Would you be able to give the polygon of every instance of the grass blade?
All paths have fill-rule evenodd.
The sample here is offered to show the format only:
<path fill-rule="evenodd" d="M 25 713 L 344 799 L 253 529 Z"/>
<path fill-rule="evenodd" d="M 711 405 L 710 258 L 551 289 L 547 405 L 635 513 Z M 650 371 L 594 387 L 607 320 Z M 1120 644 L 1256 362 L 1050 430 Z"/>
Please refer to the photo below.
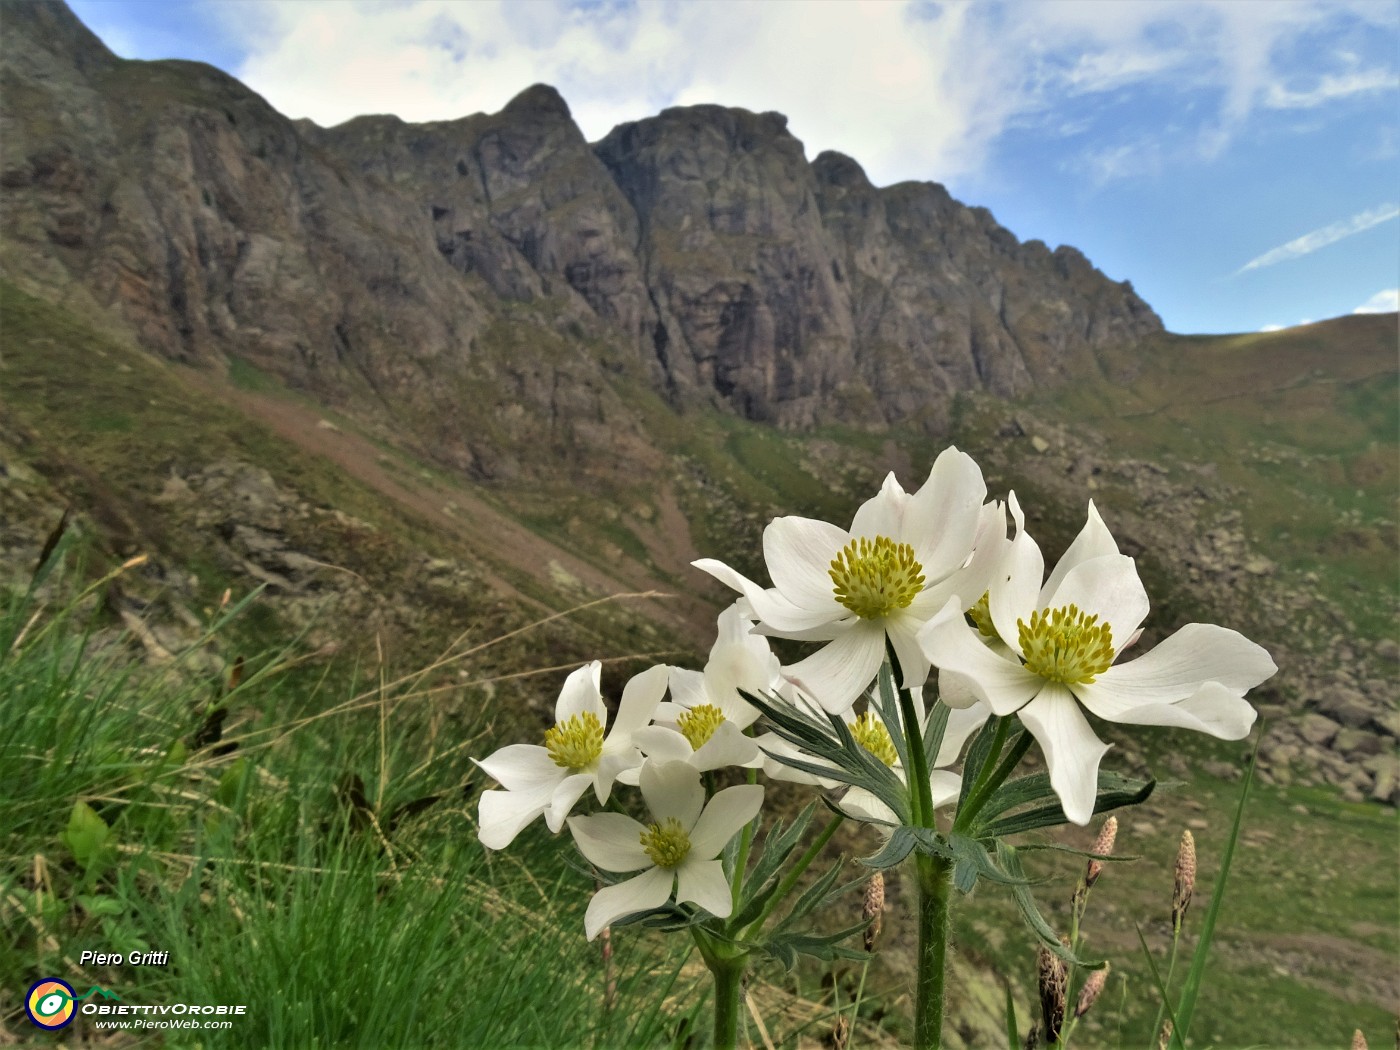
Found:
<path fill-rule="evenodd" d="M 1182 990 L 1174 1021 L 1173 1046 L 1185 1047 L 1215 928 L 1221 907 L 1249 793 L 1256 765 L 1259 746 L 1264 734 L 1262 726 L 1256 742 L 1243 782 L 1230 831 L 1223 850 L 1220 869 L 1214 885 L 1210 903 L 1206 910 L 1199 938 L 1193 955 L 1191 967 Z"/>

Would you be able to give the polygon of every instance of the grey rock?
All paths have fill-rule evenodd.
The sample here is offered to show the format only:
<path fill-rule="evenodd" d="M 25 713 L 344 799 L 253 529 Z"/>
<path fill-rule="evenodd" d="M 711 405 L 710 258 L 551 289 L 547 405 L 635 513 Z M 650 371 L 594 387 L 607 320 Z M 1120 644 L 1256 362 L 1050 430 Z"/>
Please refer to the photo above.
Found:
<path fill-rule="evenodd" d="M 1323 715 L 1314 713 L 1304 715 L 1299 725 L 1299 730 L 1302 738 L 1311 744 L 1322 746 L 1330 744 L 1337 735 L 1341 727 L 1338 723 Z"/>
<path fill-rule="evenodd" d="M 1339 686 L 1327 691 L 1317 702 L 1317 710 L 1342 725 L 1357 728 L 1365 726 L 1373 717 L 1373 707 L 1366 697 L 1355 689 Z"/>

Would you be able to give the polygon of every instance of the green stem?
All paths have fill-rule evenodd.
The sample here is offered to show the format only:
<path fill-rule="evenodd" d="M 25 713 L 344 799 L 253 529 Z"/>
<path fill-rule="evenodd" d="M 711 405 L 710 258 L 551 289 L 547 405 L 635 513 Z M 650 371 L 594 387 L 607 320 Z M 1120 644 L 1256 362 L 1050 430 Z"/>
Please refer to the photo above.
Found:
<path fill-rule="evenodd" d="M 813 843 L 802 855 L 796 864 L 784 878 L 775 892 L 759 914 L 738 936 L 738 940 L 747 940 L 752 933 L 759 931 L 770 915 L 796 885 L 801 876 L 816 858 L 845 818 L 839 814 L 834 814 Z"/>
<path fill-rule="evenodd" d="M 901 687 L 898 691 L 900 709 L 907 741 L 911 768 L 909 772 L 912 817 L 915 825 L 931 829 L 935 827 L 935 815 L 931 792 L 930 776 L 922 739 L 922 734 L 910 691 Z"/>
<path fill-rule="evenodd" d="M 751 821 L 742 828 L 740 845 L 731 879 L 733 909 L 738 908 L 743 883 L 743 879 L 754 833 L 754 827 L 755 821 Z M 748 769 L 747 774 L 747 783 L 751 785 L 757 783 L 757 769 Z"/>
<path fill-rule="evenodd" d="M 1166 977 L 1163 983 L 1164 994 L 1169 994 L 1178 952 L 1181 928 L 1179 924 L 1175 924 Z M 1152 1033 L 1152 1039 L 1156 1039 L 1161 1030 L 1166 1012 L 1166 1003 L 1165 998 L 1159 1007 Z"/>
<path fill-rule="evenodd" d="M 747 956 L 741 956 L 736 959 L 726 959 L 711 969 L 714 981 L 715 1000 L 714 1007 L 714 1047 L 718 1050 L 737 1050 L 742 982 Z"/>
<path fill-rule="evenodd" d="M 915 857 L 919 891 L 919 929 L 915 999 L 916 1009 L 914 1046 L 920 1050 L 937 1050 L 941 1045 L 945 990 L 945 973 L 949 928 L 949 907 L 952 885 L 950 863 L 940 858 L 920 854 Z"/>

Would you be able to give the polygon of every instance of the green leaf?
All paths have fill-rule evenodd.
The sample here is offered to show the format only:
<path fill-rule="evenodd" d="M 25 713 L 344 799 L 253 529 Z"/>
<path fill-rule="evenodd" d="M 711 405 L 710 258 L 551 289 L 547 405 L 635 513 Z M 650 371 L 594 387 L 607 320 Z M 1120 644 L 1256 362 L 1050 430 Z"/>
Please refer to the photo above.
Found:
<path fill-rule="evenodd" d="M 1048 772 L 1039 772 L 1007 781 L 990 796 L 979 816 L 980 822 L 984 823 L 1012 809 L 1038 802 L 1056 798 Z"/>
<path fill-rule="evenodd" d="M 1005 1019 L 1009 1050 L 1021 1050 L 1021 1045 L 1018 1034 L 1018 1024 L 1015 1007 L 1009 982 L 1005 987 Z"/>
<path fill-rule="evenodd" d="M 845 858 L 839 860 L 804 892 L 793 905 L 789 912 L 775 929 L 775 933 L 782 933 L 816 909 L 830 903 L 834 899 L 855 886 L 864 885 L 867 879 L 863 877 L 857 881 L 847 883 L 833 891 L 834 886 L 844 866 Z"/>
<path fill-rule="evenodd" d="M 251 770 L 245 757 L 241 756 L 228 767 L 221 776 L 216 791 L 216 796 L 219 802 L 232 809 L 244 793 L 251 774 Z M 362 784 L 359 796 L 360 804 L 366 806 L 363 794 Z M 355 777 L 356 782 L 360 779 Z"/>
<path fill-rule="evenodd" d="M 900 766 L 907 770 L 911 767 L 907 736 L 899 712 L 899 708 L 890 665 L 887 659 L 881 666 L 878 681 L 878 689 L 873 701 L 890 735 Z"/>
<path fill-rule="evenodd" d="M 957 833 L 949 835 L 949 844 L 958 864 L 968 863 L 972 865 L 978 875 L 998 884 L 1009 885 L 1029 885 L 1028 880 L 1011 876 L 999 868 L 992 859 L 987 847 L 980 841 Z"/>
<path fill-rule="evenodd" d="M 955 860 L 956 856 L 951 847 L 937 832 L 931 829 L 919 827 L 909 827 L 908 830 L 915 840 L 916 847 L 920 853 L 938 857 L 945 860 Z"/>
<path fill-rule="evenodd" d="M 1135 923 L 1135 929 L 1154 983 L 1157 989 L 1164 1009 L 1173 1026 L 1172 1046 L 1178 1046 L 1176 1041 L 1177 1015 L 1172 1009 L 1168 990 L 1164 983 L 1159 970 L 1152 956 L 1139 925 Z M 1154 1032 L 1154 1039 L 1158 1033 Z"/>
<path fill-rule="evenodd" d="M 957 809 L 962 810 L 975 783 L 980 778 L 983 768 L 991 757 L 991 750 L 999 720 L 995 715 L 986 721 L 974 739 L 963 766 L 963 775 Z"/>
<path fill-rule="evenodd" d="M 978 878 L 978 865 L 969 857 L 962 857 L 955 864 L 953 874 L 953 882 L 958 891 L 965 895 L 971 892 L 975 886 Z"/>
<path fill-rule="evenodd" d="M 926 764 L 930 770 L 936 768 L 937 755 L 942 745 L 950 715 L 950 710 L 946 704 L 935 700 L 932 705 L 924 731 L 924 747 Z"/>
<path fill-rule="evenodd" d="M 870 857 L 860 859 L 861 864 L 879 870 L 891 868 L 903 861 L 914 848 L 915 840 L 910 828 L 906 826 L 895 827 L 883 847 Z"/>
<path fill-rule="evenodd" d="M 1185 1047 L 1215 928 L 1224 897 L 1244 811 L 1249 795 L 1258 752 L 1264 733 L 1261 727 L 1241 789 L 1231 828 L 1222 852 L 1221 865 L 1203 921 L 1201 931 L 1178 1005 L 1174 1025 L 1173 1044 Z"/>
<path fill-rule="evenodd" d="M 979 838 L 999 838 L 1040 828 L 1058 826 L 1069 822 L 1057 800 L 1052 804 L 1032 809 L 985 824 L 978 821 L 973 833 Z M 1096 797 L 1093 813 L 1097 814 L 1126 806 L 1139 804 L 1149 798 L 1156 786 L 1156 780 L 1141 781 L 1112 772 L 1100 771 L 1098 778 L 1099 793 Z"/>
<path fill-rule="evenodd" d="M 1003 870 L 1013 878 L 1019 881 L 1010 885 L 1011 891 L 1024 920 L 1040 941 L 1055 954 L 1071 965 L 1088 969 L 1100 969 L 1105 964 L 1101 961 L 1087 962 L 1077 957 L 1062 943 L 1058 935 L 1042 916 L 1030 892 L 1029 885 L 1015 848 L 1004 841 L 997 841 L 998 856 Z"/>
<path fill-rule="evenodd" d="M 92 871 L 111 835 L 111 830 L 103 819 L 85 802 L 78 800 L 74 804 L 67 827 L 63 835 L 63 841 L 79 864 L 86 870 Z"/>
<path fill-rule="evenodd" d="M 77 894 L 75 900 L 90 917 L 110 917 L 123 915 L 127 907 L 120 901 L 110 896 L 83 894 Z"/>

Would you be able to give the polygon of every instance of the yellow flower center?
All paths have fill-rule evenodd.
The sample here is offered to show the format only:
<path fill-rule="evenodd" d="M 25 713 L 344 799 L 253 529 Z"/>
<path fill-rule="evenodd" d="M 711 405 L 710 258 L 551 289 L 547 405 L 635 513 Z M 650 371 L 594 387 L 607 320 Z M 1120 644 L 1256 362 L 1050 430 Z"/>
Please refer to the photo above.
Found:
<path fill-rule="evenodd" d="M 871 712 L 867 712 L 848 725 L 853 736 L 858 743 L 887 766 L 893 767 L 897 761 L 897 753 L 888 730 Z"/>
<path fill-rule="evenodd" d="M 554 764 L 569 770 L 578 771 L 586 769 L 601 756 L 603 745 L 603 725 L 593 712 L 584 712 L 573 716 L 545 732 L 545 746 Z"/>
<path fill-rule="evenodd" d="M 1110 624 L 1098 622 L 1098 615 L 1087 615 L 1074 604 L 1031 614 L 1030 624 L 1018 618 L 1018 637 L 1026 668 L 1041 677 L 1066 684 L 1091 683 L 1111 665 L 1114 655 Z"/>
<path fill-rule="evenodd" d="M 922 568 L 909 544 L 895 542 L 885 536 L 878 536 L 873 542 L 865 538 L 851 540 L 831 563 L 829 573 L 833 582 L 835 599 L 862 619 L 879 619 L 898 609 L 908 607 L 921 590 L 924 583 Z"/>
<path fill-rule="evenodd" d="M 688 710 L 677 718 L 677 725 L 681 732 L 691 744 L 693 750 L 697 751 L 708 742 L 718 728 L 725 721 L 725 716 L 719 708 L 710 704 L 703 704 Z"/>
<path fill-rule="evenodd" d="M 659 824 L 653 823 L 640 836 L 640 842 L 646 854 L 659 868 L 674 869 L 684 861 L 690 850 L 691 844 L 688 836 L 678 819 L 672 817 Z"/>
<path fill-rule="evenodd" d="M 979 599 L 965 614 L 973 626 L 977 628 L 980 634 L 990 640 L 996 640 L 999 636 L 991 617 L 989 605 L 989 591 L 985 591 Z"/>

